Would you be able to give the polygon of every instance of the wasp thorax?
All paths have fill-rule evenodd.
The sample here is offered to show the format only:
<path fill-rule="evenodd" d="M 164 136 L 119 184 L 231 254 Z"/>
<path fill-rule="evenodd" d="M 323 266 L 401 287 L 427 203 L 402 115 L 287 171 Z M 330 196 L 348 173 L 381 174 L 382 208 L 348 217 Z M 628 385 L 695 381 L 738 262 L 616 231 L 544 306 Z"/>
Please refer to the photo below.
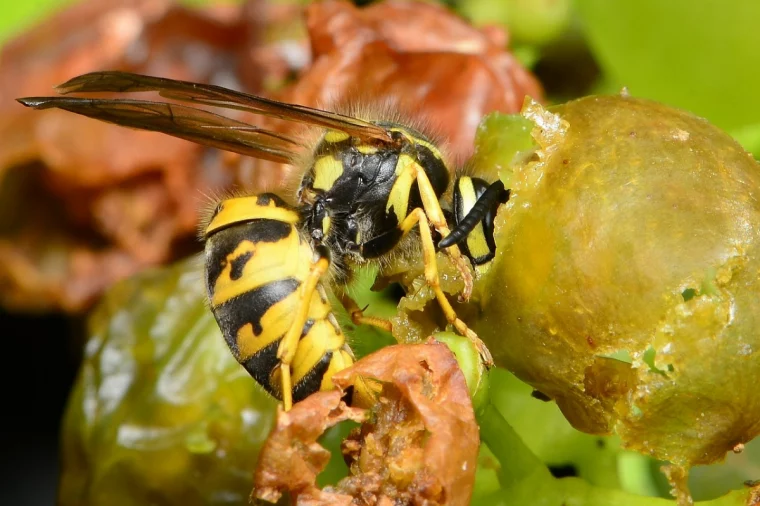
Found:
<path fill-rule="evenodd" d="M 391 250 L 401 238 L 400 224 L 411 210 L 422 205 L 417 183 L 418 173 L 425 173 L 437 198 L 444 193 L 449 183 L 449 172 L 438 149 L 422 135 L 412 130 L 393 124 L 379 124 L 388 130 L 392 141 L 366 140 L 336 131 L 327 131 L 315 148 L 313 162 L 303 180 L 300 191 L 301 202 L 305 207 L 305 221 L 312 238 L 324 242 L 339 255 L 357 254 L 365 258 L 375 258 Z"/>

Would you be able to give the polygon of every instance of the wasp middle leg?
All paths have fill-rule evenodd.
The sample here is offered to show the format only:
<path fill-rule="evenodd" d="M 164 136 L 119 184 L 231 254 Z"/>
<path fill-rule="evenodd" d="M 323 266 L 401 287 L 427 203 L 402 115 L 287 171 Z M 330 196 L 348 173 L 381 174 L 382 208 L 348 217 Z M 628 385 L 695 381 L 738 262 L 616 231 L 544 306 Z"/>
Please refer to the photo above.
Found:
<path fill-rule="evenodd" d="M 350 297 L 347 293 L 343 292 L 340 298 L 342 304 L 351 317 L 352 322 L 356 325 L 367 325 L 375 327 L 390 333 L 392 333 L 392 325 L 391 321 L 383 318 L 368 316 L 364 315 L 365 307 L 364 309 L 360 308 L 354 299 Z"/>

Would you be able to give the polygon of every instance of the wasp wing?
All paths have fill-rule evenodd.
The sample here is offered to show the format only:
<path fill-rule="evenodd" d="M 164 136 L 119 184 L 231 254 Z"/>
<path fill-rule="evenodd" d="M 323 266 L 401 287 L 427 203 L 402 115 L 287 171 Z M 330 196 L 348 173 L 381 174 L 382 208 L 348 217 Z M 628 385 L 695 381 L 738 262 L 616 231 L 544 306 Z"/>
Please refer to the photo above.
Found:
<path fill-rule="evenodd" d="M 258 158 L 287 163 L 292 162 L 294 153 L 302 146 L 286 136 L 272 132 L 201 109 L 170 103 L 122 99 L 97 99 L 58 97 L 31 97 L 16 99 L 23 105 L 37 109 L 58 108 L 106 122 L 137 129 L 161 132 L 197 143 Z"/>
<path fill-rule="evenodd" d="M 369 122 L 348 116 L 294 104 L 289 104 L 217 86 L 118 71 L 104 71 L 85 74 L 74 78 L 56 87 L 58 92 L 64 94 L 79 92 L 129 92 L 156 91 L 163 97 L 219 107 L 242 110 L 262 115 L 334 129 L 362 139 L 374 139 L 390 143 L 391 139 L 386 129 Z"/>

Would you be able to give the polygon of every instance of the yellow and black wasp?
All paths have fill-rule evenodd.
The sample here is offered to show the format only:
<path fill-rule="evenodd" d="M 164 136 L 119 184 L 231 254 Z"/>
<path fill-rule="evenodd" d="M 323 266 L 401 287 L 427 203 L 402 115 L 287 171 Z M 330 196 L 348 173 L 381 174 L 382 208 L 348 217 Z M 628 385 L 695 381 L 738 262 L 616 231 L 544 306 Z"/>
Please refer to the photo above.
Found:
<path fill-rule="evenodd" d="M 396 123 L 362 119 L 250 95 L 221 87 L 115 71 L 103 71 L 80 75 L 57 87 L 58 93 L 131 92 L 155 91 L 165 98 L 202 105 L 241 110 L 318 127 L 322 130 L 304 169 L 294 206 L 271 194 L 222 199 L 202 231 L 205 249 L 207 291 L 212 311 L 234 356 L 263 387 L 283 402 L 286 408 L 315 391 L 332 388 L 331 374 L 353 363 L 354 359 L 326 298 L 324 282 L 338 288 L 346 283 L 354 266 L 400 251 L 422 252 L 425 278 L 450 324 L 475 343 L 486 366 L 493 361 L 486 347 L 458 316 L 439 284 L 436 250 L 444 249 L 464 279 L 463 300 L 469 298 L 473 276 L 465 257 L 476 267 L 487 263 L 494 257 L 493 218 L 497 208 L 510 197 L 502 182 L 490 183 L 464 175 L 453 181 L 451 210 L 444 210 L 440 202 L 451 186 L 450 172 L 439 149 L 421 133 Z M 30 97 L 17 100 L 35 109 L 58 108 L 122 126 L 161 132 L 201 144 L 272 161 L 296 164 L 303 159 L 299 140 L 195 107 L 175 103 L 128 99 L 68 97 Z M 364 316 L 353 306 L 354 321 L 389 328 L 391 323 Z M 421 248 L 405 247 L 416 240 Z"/>

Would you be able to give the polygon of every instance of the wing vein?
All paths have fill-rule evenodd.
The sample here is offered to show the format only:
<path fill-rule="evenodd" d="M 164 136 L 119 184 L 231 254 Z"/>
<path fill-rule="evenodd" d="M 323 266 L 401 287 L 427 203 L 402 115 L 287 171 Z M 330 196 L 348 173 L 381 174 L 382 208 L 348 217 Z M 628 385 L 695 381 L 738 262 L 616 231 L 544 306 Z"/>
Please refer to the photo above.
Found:
<path fill-rule="evenodd" d="M 31 97 L 18 100 L 24 105 L 38 109 L 57 108 L 110 123 L 141 130 L 156 131 L 204 145 L 259 158 L 285 163 L 291 163 L 302 145 L 293 139 L 283 134 L 273 132 L 198 108 L 178 104 L 127 99 L 97 99 L 74 97 Z"/>
<path fill-rule="evenodd" d="M 251 112 L 262 115 L 338 130 L 363 139 L 372 139 L 383 142 L 393 142 L 386 129 L 372 123 L 352 117 L 295 104 L 289 104 L 217 86 L 118 71 L 105 71 L 85 74 L 74 78 L 56 88 L 60 94 L 99 92 L 134 92 L 155 91 L 165 98 Z"/>

